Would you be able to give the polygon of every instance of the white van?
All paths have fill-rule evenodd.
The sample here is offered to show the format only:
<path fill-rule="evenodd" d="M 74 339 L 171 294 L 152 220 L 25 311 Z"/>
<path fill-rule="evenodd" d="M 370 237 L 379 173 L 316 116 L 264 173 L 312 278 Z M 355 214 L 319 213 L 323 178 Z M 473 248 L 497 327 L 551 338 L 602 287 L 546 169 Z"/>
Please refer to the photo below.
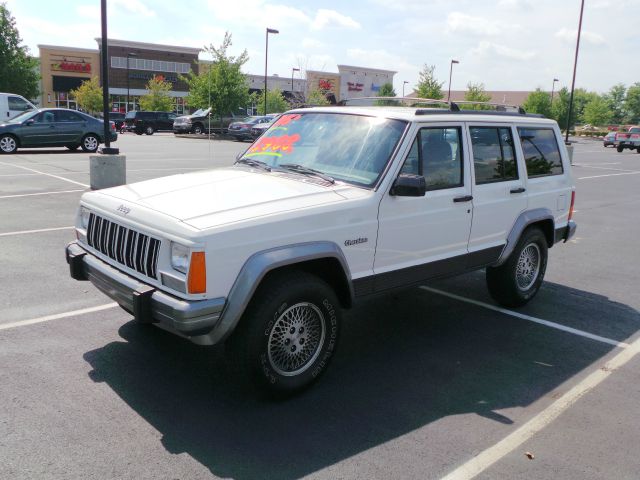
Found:
<path fill-rule="evenodd" d="M 37 107 L 20 95 L 9 93 L 0 93 L 0 122 L 4 122 L 28 110 L 36 109 Z"/>

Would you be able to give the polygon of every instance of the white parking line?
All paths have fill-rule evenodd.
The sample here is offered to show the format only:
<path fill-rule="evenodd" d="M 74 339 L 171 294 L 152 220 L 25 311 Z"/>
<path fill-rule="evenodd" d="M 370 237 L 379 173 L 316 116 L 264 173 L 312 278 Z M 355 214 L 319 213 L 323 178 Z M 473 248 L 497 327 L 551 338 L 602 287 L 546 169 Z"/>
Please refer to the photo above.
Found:
<path fill-rule="evenodd" d="M 84 192 L 84 189 L 78 189 L 74 190 L 61 191 L 43 192 L 26 194 L 22 194 L 10 195 L 0 196 L 0 199 L 13 198 L 25 197 L 34 196 L 48 195 L 61 194 L 69 193 Z"/>
<path fill-rule="evenodd" d="M 634 170 L 607 167 L 590 165 L 583 164 L 579 165 L 578 166 L 585 168 L 590 168 L 594 169 L 607 170 L 623 172 L 637 172 Z"/>
<path fill-rule="evenodd" d="M 616 176 L 629 175 L 640 174 L 640 171 L 635 171 L 631 172 L 621 173 L 610 174 L 591 176 L 583 177 L 579 177 L 576 179 L 580 180 L 587 179 L 599 178 Z"/>
<path fill-rule="evenodd" d="M 26 167 L 9 163 L 0 162 L 0 164 L 14 167 L 19 168 L 39 174 L 47 176 L 61 180 L 88 188 L 89 185 L 74 181 L 63 177 L 40 171 Z"/>
<path fill-rule="evenodd" d="M 447 475 L 441 480 L 469 480 L 480 474 L 496 462 L 517 448 L 554 421 L 557 417 L 574 404 L 582 397 L 596 387 L 616 370 L 625 365 L 640 352 L 640 339 L 635 341 L 626 349 L 621 351 L 608 362 L 590 374 L 540 413 L 493 446 L 482 452 Z"/>
<path fill-rule="evenodd" d="M 503 308 L 443 291 L 431 287 L 421 286 L 421 289 L 451 298 L 502 313 L 549 327 L 601 342 L 616 346 L 616 347 L 625 348 L 629 347 L 628 343 L 621 342 L 584 331 L 553 322 L 540 319 Z"/>
<path fill-rule="evenodd" d="M 66 227 L 60 227 L 41 229 L 35 230 L 19 231 L 3 233 L 0 233 L 0 237 L 8 236 L 12 236 L 26 234 L 39 233 L 46 232 L 64 230 L 73 229 L 76 227 L 70 226 Z"/>
<path fill-rule="evenodd" d="M 25 320 L 8 323 L 4 324 L 0 324 L 0 330 L 5 330 L 30 325 L 41 323 L 49 321 L 92 313 L 116 307 L 118 303 L 111 303 L 93 307 L 91 307 L 63 313 L 51 315 Z"/>

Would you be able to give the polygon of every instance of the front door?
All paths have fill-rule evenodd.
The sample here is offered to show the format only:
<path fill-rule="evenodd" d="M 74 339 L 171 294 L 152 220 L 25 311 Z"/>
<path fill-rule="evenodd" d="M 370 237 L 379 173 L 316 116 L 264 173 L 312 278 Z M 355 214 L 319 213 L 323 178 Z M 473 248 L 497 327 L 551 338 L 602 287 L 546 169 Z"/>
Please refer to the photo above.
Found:
<path fill-rule="evenodd" d="M 462 124 L 445 124 L 420 128 L 416 133 L 412 146 L 400 172 L 425 176 L 428 191 L 424 197 L 403 197 L 386 194 L 381 202 L 379 212 L 379 232 L 374 265 L 376 280 L 375 290 L 382 290 L 405 284 L 417 282 L 440 275 L 458 272 L 464 270 L 473 209 L 471 193 L 471 176 L 469 171 Z"/>
<path fill-rule="evenodd" d="M 490 263 L 499 257 L 508 235 L 520 213 L 527 209 L 527 195 L 524 171 L 521 167 L 523 161 L 518 161 L 514 144 L 515 132 L 512 126 L 505 124 L 469 123 L 468 128 L 473 161 L 474 181 L 473 191 L 474 203 L 473 216 L 469 247 L 470 257 L 476 264 L 469 267 Z"/>
<path fill-rule="evenodd" d="M 44 111 L 34 117 L 33 122 L 27 121 L 21 128 L 20 136 L 21 140 L 21 145 L 26 147 L 45 146 L 49 146 L 56 141 L 57 136 L 55 118 L 53 111 Z"/>

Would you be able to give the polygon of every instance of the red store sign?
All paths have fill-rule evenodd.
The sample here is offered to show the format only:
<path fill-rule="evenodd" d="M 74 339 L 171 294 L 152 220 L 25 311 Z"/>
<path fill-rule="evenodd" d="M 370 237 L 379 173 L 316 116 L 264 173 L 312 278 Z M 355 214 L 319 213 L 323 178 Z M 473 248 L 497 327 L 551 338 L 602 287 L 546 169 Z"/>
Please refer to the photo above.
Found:
<path fill-rule="evenodd" d="M 83 62 L 72 62 L 63 61 L 56 63 L 51 64 L 52 70 L 57 71 L 63 71 L 85 73 L 91 73 L 91 64 Z"/>
<path fill-rule="evenodd" d="M 364 85 L 365 84 L 352 82 L 347 82 L 348 90 L 351 91 L 363 91 Z"/>

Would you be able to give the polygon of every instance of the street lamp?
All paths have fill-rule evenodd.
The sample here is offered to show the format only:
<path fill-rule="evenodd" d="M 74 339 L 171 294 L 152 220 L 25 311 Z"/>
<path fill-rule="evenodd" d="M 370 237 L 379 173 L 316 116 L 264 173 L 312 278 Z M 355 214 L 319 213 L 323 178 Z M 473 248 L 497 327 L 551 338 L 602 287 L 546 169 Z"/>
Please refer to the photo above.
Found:
<path fill-rule="evenodd" d="M 294 87 L 294 82 L 293 84 L 294 78 L 294 72 L 298 71 L 299 73 L 300 69 L 298 68 L 293 67 L 292 69 L 291 78 L 291 87 L 292 97 L 293 99 Z"/>
<path fill-rule="evenodd" d="M 577 40 L 575 54 L 573 75 L 571 91 L 566 131 L 565 144 L 568 144 L 568 139 L 572 113 L 575 82 L 577 65 L 578 55 L 581 33 L 584 5 L 584 0 L 581 0 L 581 6 L 579 20 L 579 25 L 577 35 Z"/>
<path fill-rule="evenodd" d="M 559 79 L 555 78 L 553 80 L 551 95 L 551 104 L 552 106 L 554 94 L 555 88 L 555 83 L 559 81 Z"/>
<path fill-rule="evenodd" d="M 129 78 L 130 58 L 133 57 L 137 57 L 137 54 L 132 52 L 128 52 L 127 55 L 127 64 L 126 68 L 127 84 L 127 101 L 125 111 L 128 114 L 130 89 Z"/>
<path fill-rule="evenodd" d="M 450 100 L 451 84 L 452 74 L 452 70 L 453 64 L 459 64 L 459 61 L 455 60 L 452 59 L 450 65 L 450 73 L 449 84 L 447 102 L 451 101 Z"/>
<path fill-rule="evenodd" d="M 266 33 L 265 38 L 266 36 L 265 51 L 265 63 L 264 86 L 264 114 L 267 115 L 267 75 L 268 53 L 268 37 L 269 33 L 275 34 L 279 34 L 279 30 L 268 28 L 266 28 Z"/>
<path fill-rule="evenodd" d="M 405 85 L 409 83 L 408 81 L 403 81 L 402 91 L 402 95 L 403 99 L 405 95 Z"/>

